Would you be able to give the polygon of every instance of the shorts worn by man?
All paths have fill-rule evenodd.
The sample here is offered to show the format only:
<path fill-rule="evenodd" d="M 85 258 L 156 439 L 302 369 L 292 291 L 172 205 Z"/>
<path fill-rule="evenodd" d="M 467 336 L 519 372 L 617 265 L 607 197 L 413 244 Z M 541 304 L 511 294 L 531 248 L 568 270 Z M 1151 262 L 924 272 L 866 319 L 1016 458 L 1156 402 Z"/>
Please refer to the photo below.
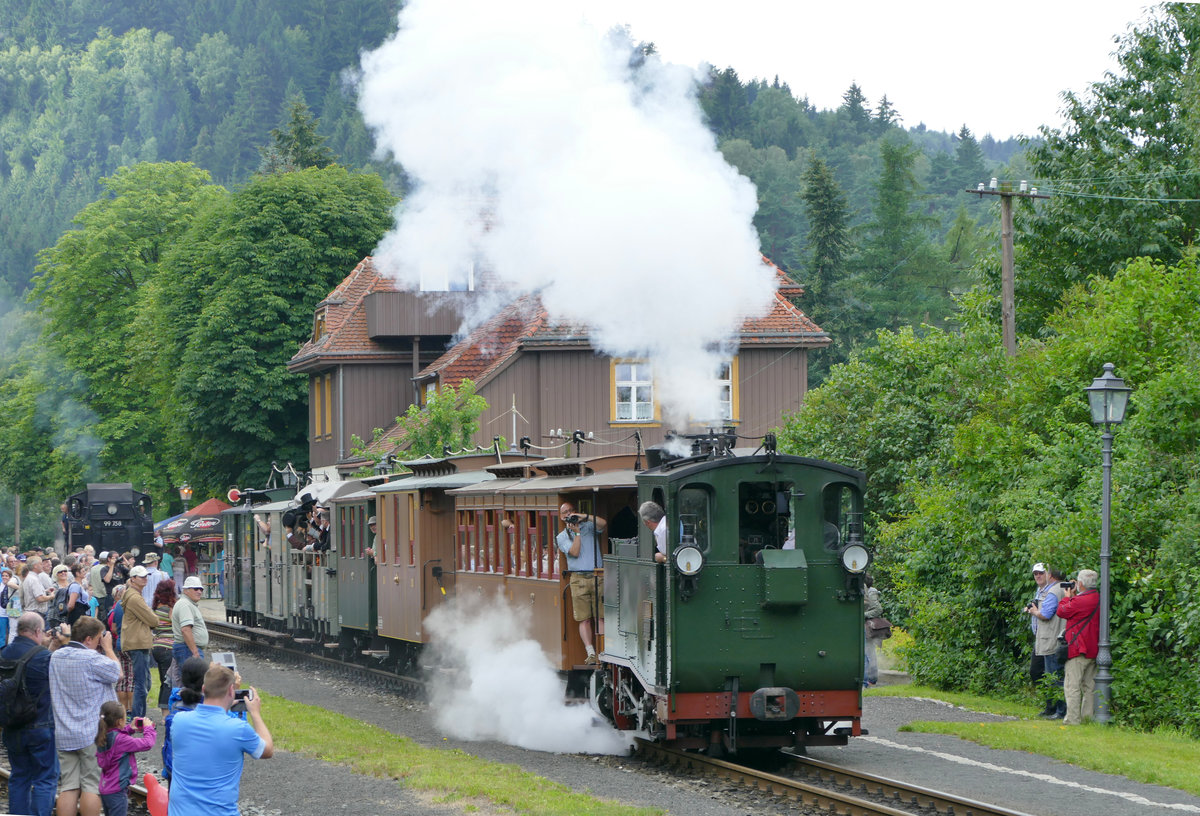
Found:
<path fill-rule="evenodd" d="M 96 736 L 101 707 L 104 702 L 117 699 L 114 686 L 121 676 L 120 664 L 112 643 L 112 636 L 97 619 L 85 615 L 71 627 L 71 642 L 54 652 L 50 662 L 49 679 L 55 725 L 55 738 L 60 770 L 58 809 L 60 813 L 76 813 L 76 805 L 83 816 L 98 816 L 101 805 L 99 794 L 100 771 L 96 757 Z"/>
<path fill-rule="evenodd" d="M 565 526 L 556 538 L 556 546 L 566 555 L 573 605 L 574 619 L 578 622 L 580 636 L 587 653 L 586 663 L 594 664 L 599 662 L 593 639 L 593 620 L 598 621 L 598 633 L 603 636 L 603 620 L 600 607 L 603 595 L 603 578 L 598 569 L 600 564 L 599 533 L 603 532 L 607 524 L 605 519 L 592 515 L 578 515 L 571 503 L 565 503 L 560 506 L 559 516 Z"/>
<path fill-rule="evenodd" d="M 171 617 L 173 640 L 172 649 L 173 657 L 180 666 L 187 658 L 203 656 L 209 640 L 206 624 L 198 604 L 203 594 L 203 584 L 197 576 L 191 576 L 186 579 L 183 585 L 181 596 L 172 609 Z"/>
<path fill-rule="evenodd" d="M 234 701 L 235 685 L 233 672 L 225 666 L 213 664 L 204 676 L 204 702 L 191 711 L 181 711 L 174 716 L 170 726 L 173 756 L 169 806 L 169 816 L 239 816 L 238 801 L 244 754 L 264 759 L 273 756 L 273 740 L 261 716 L 261 701 L 253 688 L 246 702 L 248 721 L 227 716 Z"/>

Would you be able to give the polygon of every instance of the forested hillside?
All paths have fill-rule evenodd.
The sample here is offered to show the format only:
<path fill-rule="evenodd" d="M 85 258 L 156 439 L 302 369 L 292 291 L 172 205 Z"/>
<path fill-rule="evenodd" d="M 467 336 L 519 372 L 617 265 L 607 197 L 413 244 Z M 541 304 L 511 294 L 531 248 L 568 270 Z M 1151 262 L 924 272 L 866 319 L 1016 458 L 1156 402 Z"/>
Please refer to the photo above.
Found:
<path fill-rule="evenodd" d="M 170 0 L 136 3 L 112 0 L 37 0 L 0 6 L 0 409 L 9 420 L 0 433 L 0 537 L 15 491 L 25 497 L 26 528 L 50 535 L 54 506 L 87 479 L 133 480 L 165 506 L 184 477 L 205 490 L 254 479 L 273 457 L 305 463 L 303 382 L 281 368 L 307 330 L 314 304 L 361 257 L 390 223 L 391 196 L 403 194 L 403 169 L 372 160 L 372 140 L 357 109 L 353 76 L 360 52 L 378 45 L 394 28 L 400 0 Z M 978 235 L 995 220 L 976 198 L 961 194 L 1014 154 L 1015 142 L 976 138 L 967 125 L 954 135 L 910 127 L 883 95 L 874 103 L 854 84 L 837 110 L 819 111 L 787 86 L 713 69 L 699 100 L 724 156 L 759 187 L 758 227 L 763 251 L 808 287 L 804 305 L 836 339 L 836 348 L 817 358 L 810 372 L 813 383 L 878 328 L 947 321 L 979 248 L 994 249 Z"/>
<path fill-rule="evenodd" d="M 219 184 L 243 184 L 260 164 L 259 150 L 286 116 L 289 99 L 302 98 L 319 119 L 321 133 L 338 160 L 351 167 L 367 166 L 372 148 L 343 71 L 356 65 L 359 52 L 378 44 L 394 28 L 399 0 L 162 0 L 142 2 L 37 0 L 0 4 L 0 284 L 21 293 L 29 283 L 38 250 L 53 245 L 75 214 L 101 194 L 100 179 L 139 161 L 189 161 L 208 171 Z"/>

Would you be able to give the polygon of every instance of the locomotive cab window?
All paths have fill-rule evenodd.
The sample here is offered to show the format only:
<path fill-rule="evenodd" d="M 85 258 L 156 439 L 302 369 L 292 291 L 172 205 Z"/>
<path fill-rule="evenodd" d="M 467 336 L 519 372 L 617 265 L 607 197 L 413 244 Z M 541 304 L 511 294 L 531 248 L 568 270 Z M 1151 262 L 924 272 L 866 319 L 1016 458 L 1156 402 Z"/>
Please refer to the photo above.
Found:
<path fill-rule="evenodd" d="M 788 538 L 791 514 L 790 509 L 791 483 L 764 482 L 743 482 L 739 484 L 738 561 L 743 564 L 761 563 L 760 553 L 766 549 L 781 549 L 795 545 Z"/>
<path fill-rule="evenodd" d="M 829 551 L 837 551 L 853 527 L 861 523 L 862 514 L 861 495 L 853 486 L 842 483 L 834 483 L 826 486 L 822 492 L 823 534 L 823 547 Z"/>
<path fill-rule="evenodd" d="M 703 553 L 708 554 L 710 538 L 710 500 L 709 489 L 705 486 L 689 486 L 680 490 L 678 495 L 679 528 L 680 542 L 688 542 L 694 545 Z"/>

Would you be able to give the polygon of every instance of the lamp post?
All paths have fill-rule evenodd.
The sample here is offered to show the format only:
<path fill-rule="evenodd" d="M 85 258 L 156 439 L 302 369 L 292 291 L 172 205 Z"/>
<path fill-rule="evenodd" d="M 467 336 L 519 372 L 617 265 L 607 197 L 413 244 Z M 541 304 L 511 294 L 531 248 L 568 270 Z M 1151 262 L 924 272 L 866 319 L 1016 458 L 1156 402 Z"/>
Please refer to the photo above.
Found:
<path fill-rule="evenodd" d="M 193 492 L 192 488 L 185 482 L 179 489 L 179 494 L 184 506 L 184 512 L 186 512 L 189 508 Z"/>
<path fill-rule="evenodd" d="M 1104 426 L 1102 442 L 1103 489 L 1101 515 L 1100 590 L 1100 623 L 1097 662 L 1096 685 L 1097 698 L 1096 722 L 1106 723 L 1111 720 L 1110 706 L 1111 702 L 1112 664 L 1109 636 L 1110 601 L 1109 596 L 1109 583 L 1112 444 L 1113 437 L 1111 426 L 1119 424 L 1123 421 L 1130 391 L 1122 379 L 1115 376 L 1113 363 L 1105 363 L 1103 374 L 1093 380 L 1092 385 L 1086 389 L 1093 423 Z"/>

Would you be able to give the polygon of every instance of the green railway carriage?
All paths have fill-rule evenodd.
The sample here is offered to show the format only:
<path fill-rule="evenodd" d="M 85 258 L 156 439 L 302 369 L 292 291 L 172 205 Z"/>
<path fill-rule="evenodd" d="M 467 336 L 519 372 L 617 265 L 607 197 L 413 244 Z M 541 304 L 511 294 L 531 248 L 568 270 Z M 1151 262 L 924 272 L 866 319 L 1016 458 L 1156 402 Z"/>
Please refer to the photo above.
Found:
<path fill-rule="evenodd" d="M 658 564 L 654 534 L 644 526 L 637 539 L 613 540 L 613 553 L 606 558 L 604 670 L 593 681 L 594 702 L 620 727 L 687 747 L 723 752 L 741 748 L 841 744 L 860 732 L 864 642 L 861 575 L 869 560 L 860 535 L 864 474 L 839 465 L 767 451 L 755 456 L 734 456 L 718 448 L 709 453 L 664 463 L 638 475 L 638 501 L 658 503 L 666 512 L 667 561 Z"/>

